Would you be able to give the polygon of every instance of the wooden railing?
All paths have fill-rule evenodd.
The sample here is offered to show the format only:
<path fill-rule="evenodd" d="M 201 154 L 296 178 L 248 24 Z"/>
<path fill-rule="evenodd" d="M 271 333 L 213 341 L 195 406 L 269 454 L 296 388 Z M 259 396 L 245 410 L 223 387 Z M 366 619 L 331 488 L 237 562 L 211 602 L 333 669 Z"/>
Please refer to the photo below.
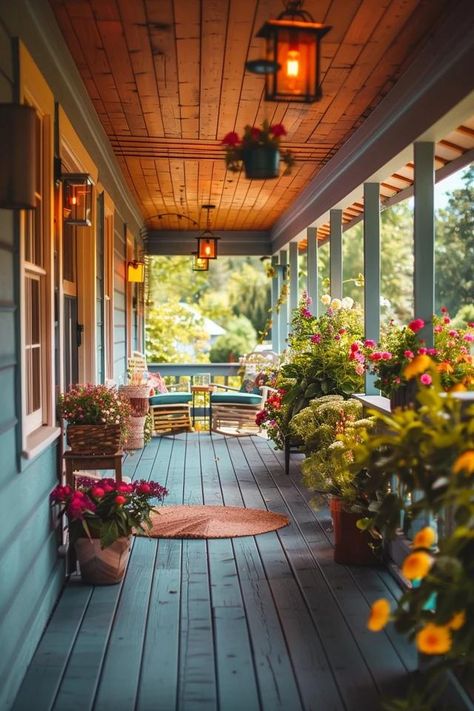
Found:
<path fill-rule="evenodd" d="M 195 376 L 209 373 L 211 382 L 215 382 L 220 384 L 237 386 L 241 383 L 238 375 L 241 367 L 239 363 L 236 363 L 188 363 L 184 364 L 172 363 L 165 363 L 149 364 L 147 369 L 151 372 L 158 372 L 168 383 L 179 384 L 193 385 Z"/>

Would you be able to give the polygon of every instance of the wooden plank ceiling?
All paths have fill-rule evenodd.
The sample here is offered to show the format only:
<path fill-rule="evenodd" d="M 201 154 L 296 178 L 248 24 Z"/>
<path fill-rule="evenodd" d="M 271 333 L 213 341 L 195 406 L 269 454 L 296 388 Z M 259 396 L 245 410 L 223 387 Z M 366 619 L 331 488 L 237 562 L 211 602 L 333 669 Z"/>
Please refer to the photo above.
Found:
<path fill-rule="evenodd" d="M 311 105 L 263 102 L 263 79 L 244 70 L 246 60 L 263 56 L 263 41 L 254 36 L 263 23 L 283 10 L 279 0 L 49 0 L 56 18 L 130 187 L 142 209 L 144 220 L 150 229 L 182 230 L 205 226 L 204 203 L 213 203 L 212 228 L 224 230 L 269 230 L 281 214 L 385 96 L 448 10 L 451 0 L 306 0 L 305 7 L 316 19 L 334 27 L 322 42 L 322 101 Z M 260 124 L 265 119 L 283 123 L 289 133 L 284 145 L 294 152 L 297 162 L 291 175 L 268 181 L 248 181 L 243 175 L 227 172 L 220 139 L 230 130 L 241 133 L 245 124 Z M 389 196 L 397 185 L 404 187 L 413 167 L 409 165 L 383 187 Z M 350 207 L 344 217 L 350 219 Z"/>

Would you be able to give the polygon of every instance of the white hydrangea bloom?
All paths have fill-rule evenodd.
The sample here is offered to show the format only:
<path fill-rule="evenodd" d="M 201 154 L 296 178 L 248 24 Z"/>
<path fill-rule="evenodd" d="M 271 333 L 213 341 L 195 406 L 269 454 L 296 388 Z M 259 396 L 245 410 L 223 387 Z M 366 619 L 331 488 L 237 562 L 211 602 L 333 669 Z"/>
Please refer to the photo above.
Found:
<path fill-rule="evenodd" d="M 354 303 L 354 300 L 350 297 L 344 297 L 342 300 L 342 308 L 347 309 L 351 309 Z"/>
<path fill-rule="evenodd" d="M 333 310 L 337 310 L 341 309 L 342 305 L 341 299 L 335 298 L 331 300 L 331 307 Z"/>
<path fill-rule="evenodd" d="M 327 306 L 328 305 L 331 303 L 331 298 L 329 294 L 324 294 L 321 298 L 321 300 L 322 304 Z"/>

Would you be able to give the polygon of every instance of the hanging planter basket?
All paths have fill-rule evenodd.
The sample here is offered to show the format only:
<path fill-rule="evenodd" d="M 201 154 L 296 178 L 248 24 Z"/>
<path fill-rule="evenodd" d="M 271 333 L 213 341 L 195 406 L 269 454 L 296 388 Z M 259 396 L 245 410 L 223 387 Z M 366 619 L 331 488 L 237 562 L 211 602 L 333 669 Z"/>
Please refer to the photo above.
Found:
<path fill-rule="evenodd" d="M 279 171 L 280 153 L 277 147 L 269 146 L 257 146 L 248 149 L 244 149 L 242 155 L 246 178 L 249 179 L 273 179 L 279 177 Z"/>

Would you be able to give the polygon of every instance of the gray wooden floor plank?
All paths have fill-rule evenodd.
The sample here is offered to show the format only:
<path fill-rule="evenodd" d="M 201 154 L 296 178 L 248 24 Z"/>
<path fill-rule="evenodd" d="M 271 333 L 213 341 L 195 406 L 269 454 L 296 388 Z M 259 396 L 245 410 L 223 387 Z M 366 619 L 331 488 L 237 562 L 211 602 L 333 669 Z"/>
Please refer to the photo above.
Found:
<path fill-rule="evenodd" d="M 314 512 L 309 505 L 310 494 L 302 487 L 297 457 L 292 457 L 289 477 L 284 474 L 283 456 L 261 437 L 235 438 L 201 432 L 155 438 L 145 450 L 125 459 L 128 476 L 159 481 L 171 491 L 163 505 L 187 503 L 267 508 L 290 516 L 292 526 L 263 535 L 210 541 L 137 538 L 123 585 L 96 589 L 74 583 L 67 585 L 29 668 L 14 707 L 15 711 L 88 711 L 244 711 L 335 711 L 378 708 L 379 689 L 390 689 L 414 664 L 414 649 L 392 630 L 377 635 L 367 632 L 366 621 L 370 603 L 379 596 L 396 597 L 399 590 L 385 569 L 360 569 L 334 564 L 331 523 L 326 511 Z"/>

